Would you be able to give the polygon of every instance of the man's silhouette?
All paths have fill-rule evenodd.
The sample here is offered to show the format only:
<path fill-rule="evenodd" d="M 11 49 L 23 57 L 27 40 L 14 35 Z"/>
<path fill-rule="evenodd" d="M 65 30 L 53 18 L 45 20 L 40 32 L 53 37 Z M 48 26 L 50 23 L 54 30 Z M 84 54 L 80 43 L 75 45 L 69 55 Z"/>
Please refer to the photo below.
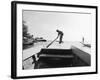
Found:
<path fill-rule="evenodd" d="M 57 29 L 56 31 L 58 32 L 59 42 L 59 44 L 63 42 L 62 40 L 63 36 L 63 32 Z"/>

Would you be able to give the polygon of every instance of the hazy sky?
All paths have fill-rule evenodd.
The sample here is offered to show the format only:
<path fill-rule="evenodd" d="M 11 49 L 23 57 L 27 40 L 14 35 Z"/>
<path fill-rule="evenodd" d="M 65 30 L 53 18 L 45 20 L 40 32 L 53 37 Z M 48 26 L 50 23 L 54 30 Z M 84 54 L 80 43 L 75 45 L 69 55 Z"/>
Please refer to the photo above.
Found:
<path fill-rule="evenodd" d="M 62 13 L 58 12 L 60 13 L 55 12 L 37 11 L 29 11 L 25 10 L 24 12 L 23 10 L 23 20 L 26 21 L 26 26 L 27 24 L 29 33 L 34 35 L 34 37 L 43 37 L 43 38 L 48 40 L 52 40 L 57 37 L 57 34 L 56 29 L 62 30 L 64 34 L 63 39 L 65 41 L 81 41 L 83 36 L 84 36 L 86 41 L 90 42 L 91 40 L 91 14 L 87 14 L 71 13 Z"/>

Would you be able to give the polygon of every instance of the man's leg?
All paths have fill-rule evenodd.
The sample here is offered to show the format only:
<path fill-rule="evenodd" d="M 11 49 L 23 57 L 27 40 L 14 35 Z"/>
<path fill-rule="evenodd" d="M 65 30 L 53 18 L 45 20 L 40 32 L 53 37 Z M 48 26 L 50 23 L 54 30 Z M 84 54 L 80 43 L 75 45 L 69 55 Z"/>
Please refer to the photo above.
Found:
<path fill-rule="evenodd" d="M 60 39 L 59 43 L 63 43 L 62 42 L 63 35 L 60 35 Z"/>

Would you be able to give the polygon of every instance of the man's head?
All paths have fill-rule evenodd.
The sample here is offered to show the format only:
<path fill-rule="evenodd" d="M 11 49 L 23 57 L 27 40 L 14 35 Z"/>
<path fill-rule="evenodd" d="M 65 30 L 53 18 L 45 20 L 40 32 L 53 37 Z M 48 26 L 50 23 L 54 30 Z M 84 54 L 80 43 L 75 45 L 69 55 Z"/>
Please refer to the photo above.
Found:
<path fill-rule="evenodd" d="M 59 32 L 58 28 L 56 31 Z"/>

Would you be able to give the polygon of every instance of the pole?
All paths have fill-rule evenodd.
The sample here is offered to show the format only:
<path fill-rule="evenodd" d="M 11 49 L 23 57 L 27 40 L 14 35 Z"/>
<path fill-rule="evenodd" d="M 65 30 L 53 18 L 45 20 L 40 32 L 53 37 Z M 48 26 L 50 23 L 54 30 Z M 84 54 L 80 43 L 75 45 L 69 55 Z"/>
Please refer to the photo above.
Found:
<path fill-rule="evenodd" d="M 51 43 L 46 46 L 47 49 L 53 42 L 57 40 L 58 36 L 57 35 L 56 39 L 54 39 Z"/>

